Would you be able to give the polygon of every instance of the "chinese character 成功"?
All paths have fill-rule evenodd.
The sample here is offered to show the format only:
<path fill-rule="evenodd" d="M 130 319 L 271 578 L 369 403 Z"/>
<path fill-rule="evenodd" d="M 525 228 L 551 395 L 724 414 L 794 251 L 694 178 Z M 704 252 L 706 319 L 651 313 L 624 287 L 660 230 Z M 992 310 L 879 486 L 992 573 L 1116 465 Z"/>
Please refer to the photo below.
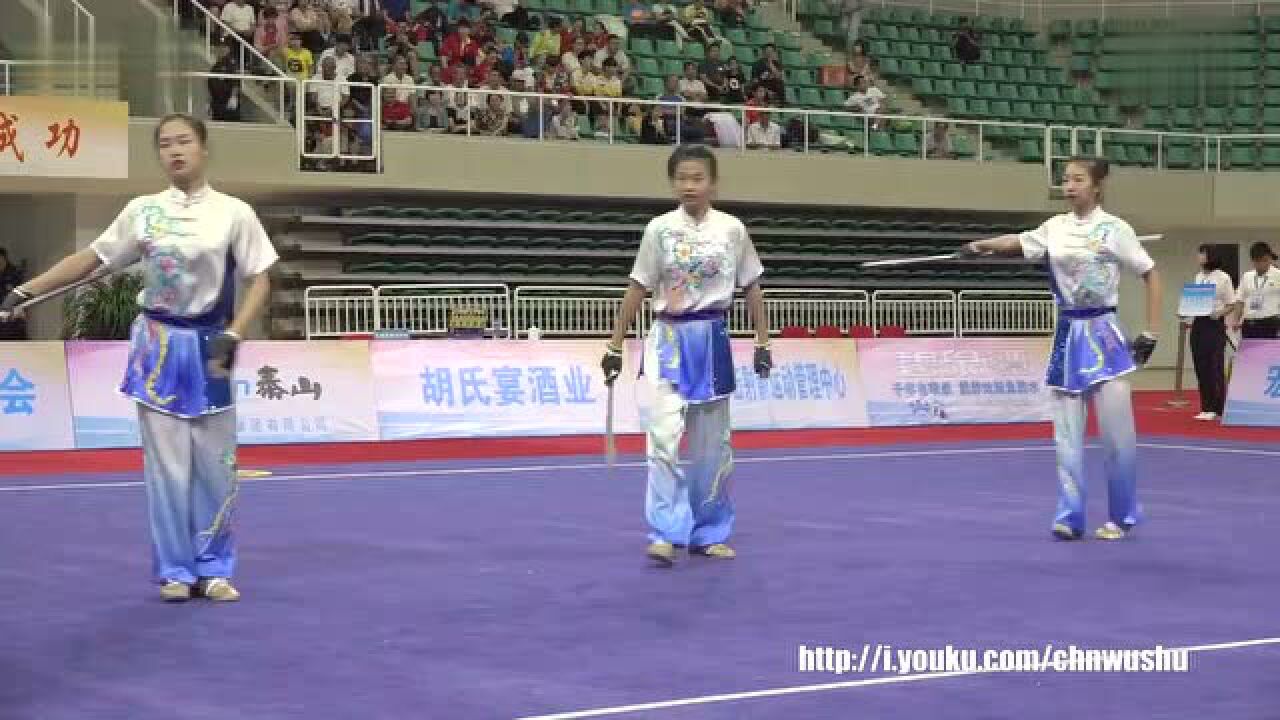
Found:
<path fill-rule="evenodd" d="M 56 143 L 63 143 L 58 152 L 59 157 L 66 153 L 69 157 L 74 158 L 78 150 L 81 132 L 74 120 L 69 117 L 65 125 L 54 123 L 48 126 L 50 137 L 45 144 L 45 148 L 52 149 Z"/>
<path fill-rule="evenodd" d="M 258 370 L 259 379 L 257 393 L 259 397 L 272 400 L 279 400 L 286 396 L 287 393 L 280 381 L 278 375 L 278 369 L 268 366 L 264 366 Z"/>
<path fill-rule="evenodd" d="M 18 116 L 0 112 L 0 155 L 11 148 L 16 159 L 21 163 L 25 162 L 25 155 L 18 146 Z"/>
<path fill-rule="evenodd" d="M 317 382 L 313 383 L 310 379 L 304 376 L 300 376 L 297 382 L 292 389 L 292 395 L 295 396 L 302 394 L 312 395 L 315 400 L 320 399 L 322 392 L 322 388 L 321 384 Z"/>
<path fill-rule="evenodd" d="M 0 384 L 0 399 L 4 402 L 3 411 L 4 415 L 19 414 L 30 415 L 34 414 L 34 405 L 36 385 L 22 377 L 16 369 L 10 369 L 4 379 Z"/>

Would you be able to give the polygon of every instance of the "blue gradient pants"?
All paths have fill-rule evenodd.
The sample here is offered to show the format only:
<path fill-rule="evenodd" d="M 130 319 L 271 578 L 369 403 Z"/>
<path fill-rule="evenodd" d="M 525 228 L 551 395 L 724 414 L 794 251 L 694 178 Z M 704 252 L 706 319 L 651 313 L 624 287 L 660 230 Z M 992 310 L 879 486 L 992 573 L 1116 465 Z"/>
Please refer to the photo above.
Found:
<path fill-rule="evenodd" d="M 202 578 L 231 577 L 235 568 L 236 556 L 231 521 L 238 487 L 236 459 L 236 422 L 234 409 L 190 419 L 161 413 L 138 403 L 138 411 L 144 456 L 144 474 L 153 552 L 153 571 L 157 582 L 176 581 L 191 584 Z"/>
<path fill-rule="evenodd" d="M 1097 413 L 1104 456 L 1104 473 L 1108 482 L 1109 519 L 1126 530 L 1140 522 L 1141 512 L 1136 493 L 1137 457 L 1137 438 L 1129 383 L 1119 378 L 1096 384 L 1085 393 L 1075 394 L 1054 390 L 1052 400 L 1059 494 L 1054 523 L 1063 523 L 1079 534 L 1085 531 L 1086 497 L 1086 482 L 1084 474 L 1084 449 L 1088 401 L 1092 399 Z"/>
<path fill-rule="evenodd" d="M 644 427 L 647 439 L 648 479 L 645 511 L 650 541 L 703 546 L 726 542 L 732 531 L 735 515 L 729 484 L 733 469 L 731 438 L 730 396 L 733 390 L 732 363 L 726 336 L 718 341 L 715 334 L 723 332 L 723 323 L 696 321 L 677 325 L 659 321 L 647 341 L 644 364 L 645 373 L 638 381 L 645 384 L 649 399 Z M 682 440 L 687 443 L 688 463 L 681 467 L 679 455 Z"/>

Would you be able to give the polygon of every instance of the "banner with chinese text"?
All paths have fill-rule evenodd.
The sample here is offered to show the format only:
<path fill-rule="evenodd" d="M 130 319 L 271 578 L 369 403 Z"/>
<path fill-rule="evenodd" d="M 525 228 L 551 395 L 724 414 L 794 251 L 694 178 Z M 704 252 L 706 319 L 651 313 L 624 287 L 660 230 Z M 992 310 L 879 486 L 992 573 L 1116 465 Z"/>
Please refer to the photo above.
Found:
<path fill-rule="evenodd" d="M 1223 421 L 1223 425 L 1280 427 L 1280 340 L 1245 339 L 1234 359 Z"/>
<path fill-rule="evenodd" d="M 606 391 L 599 366 L 602 344 L 598 341 L 553 341 L 443 340 L 435 341 L 377 341 L 372 346 L 373 381 L 377 398 L 378 418 L 382 440 L 441 437 L 532 436 L 602 433 L 604 429 Z M 618 432 L 634 432 L 638 425 L 634 400 L 634 371 L 618 379 L 615 427 Z"/>
<path fill-rule="evenodd" d="M 127 178 L 129 167 L 128 103 L 59 96 L 0 96 L 0 175 L 21 175 L 43 177 Z"/>
<path fill-rule="evenodd" d="M 239 440 L 245 444 L 275 444 L 376 441 L 379 437 L 370 370 L 370 345 L 364 341 L 266 341 L 244 343 L 238 352 L 234 386 Z"/>
<path fill-rule="evenodd" d="M 376 441 L 378 437 L 370 374 L 369 348 L 366 342 L 268 342 L 244 342 L 238 353 L 234 387 L 239 441 L 244 444 L 283 444 L 321 442 Z M 71 378 L 76 448 L 136 447 L 141 444 L 134 402 L 117 392 L 129 352 L 125 342 L 67 342 L 68 371 Z"/>
<path fill-rule="evenodd" d="M 736 388 L 732 403 L 732 421 L 734 429 L 783 429 L 869 427 L 865 396 L 858 368 L 858 353 L 855 341 L 840 339 L 812 339 L 808 340 L 776 340 L 772 342 L 773 368 L 768 379 L 760 379 L 754 372 L 754 344 L 751 340 L 734 341 L 733 347 L 736 375 Z"/>
<path fill-rule="evenodd" d="M 892 426 L 933 424 L 1014 423 L 1047 421 L 1052 417 L 1044 381 L 1051 341 L 1045 338 L 907 338 L 858 340 L 860 372 L 867 399 L 867 411 L 872 426 Z"/>
<path fill-rule="evenodd" d="M 58 342 L 0 342 L 0 450 L 60 450 L 74 448 L 66 363 L 63 344 Z"/>

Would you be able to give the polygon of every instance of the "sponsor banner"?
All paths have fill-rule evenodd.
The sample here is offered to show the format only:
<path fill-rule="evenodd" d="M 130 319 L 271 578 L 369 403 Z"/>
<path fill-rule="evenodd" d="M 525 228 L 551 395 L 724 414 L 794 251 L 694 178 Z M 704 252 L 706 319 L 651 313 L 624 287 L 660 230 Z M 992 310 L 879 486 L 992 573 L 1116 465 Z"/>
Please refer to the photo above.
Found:
<path fill-rule="evenodd" d="M 1224 425 L 1280 427 L 1280 340 L 1246 339 L 1242 343 L 1234 359 L 1223 421 Z"/>
<path fill-rule="evenodd" d="M 74 447 L 67 376 L 67 367 L 63 342 L 0 342 L 0 450 L 13 451 L 36 450 L 66 450 Z"/>
<path fill-rule="evenodd" d="M 1052 419 L 1044 378 L 1051 344 L 1048 338 L 908 338 L 859 340 L 859 367 L 866 396 L 867 412 L 872 426 L 893 426 L 931 424 L 1016 423 L 1048 421 Z"/>
<path fill-rule="evenodd" d="M 128 178 L 129 158 L 128 103 L 55 96 L 0 96 L 0 175 L 19 175 L 41 177 Z"/>

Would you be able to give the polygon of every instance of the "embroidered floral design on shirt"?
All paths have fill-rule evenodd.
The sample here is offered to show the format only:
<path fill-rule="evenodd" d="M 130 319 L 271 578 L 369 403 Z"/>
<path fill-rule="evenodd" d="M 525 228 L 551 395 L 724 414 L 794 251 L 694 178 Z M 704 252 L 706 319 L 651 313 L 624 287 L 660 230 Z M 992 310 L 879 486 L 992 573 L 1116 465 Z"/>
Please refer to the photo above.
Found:
<path fill-rule="evenodd" d="M 178 229 L 179 219 L 171 217 L 159 205 L 146 205 L 141 210 L 142 233 L 141 244 L 146 258 L 145 275 L 144 305 L 161 310 L 176 311 L 187 289 L 195 284 L 195 278 L 188 270 L 188 261 L 178 245 L 164 243 L 171 238 L 189 237 L 190 233 Z"/>
<path fill-rule="evenodd" d="M 659 232 L 663 247 L 668 248 L 672 262 L 668 268 L 672 291 L 684 291 L 699 292 L 707 280 L 718 277 L 728 265 L 723 244 L 710 237 L 678 230 L 666 229 Z"/>

